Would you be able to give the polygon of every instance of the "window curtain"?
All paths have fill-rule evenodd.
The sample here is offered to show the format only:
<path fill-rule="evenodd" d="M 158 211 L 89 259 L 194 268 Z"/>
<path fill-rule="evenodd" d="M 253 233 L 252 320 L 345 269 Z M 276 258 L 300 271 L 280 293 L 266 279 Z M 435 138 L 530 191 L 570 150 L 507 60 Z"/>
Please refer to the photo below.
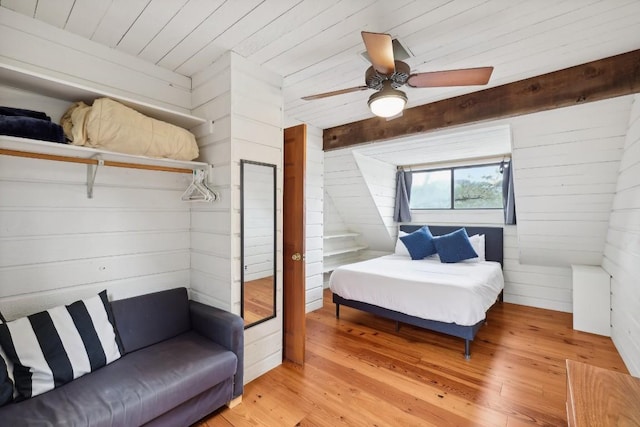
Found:
<path fill-rule="evenodd" d="M 394 214 L 394 221 L 399 222 L 411 222 L 410 201 L 412 178 L 412 173 L 402 170 L 398 170 L 396 176 L 397 183 L 396 188 L 396 194 Z"/>
<path fill-rule="evenodd" d="M 506 225 L 516 225 L 516 216 L 514 192 L 513 171 L 513 162 L 512 160 L 508 162 L 502 161 L 500 168 L 503 175 L 502 190 L 503 195 L 504 219 Z"/>

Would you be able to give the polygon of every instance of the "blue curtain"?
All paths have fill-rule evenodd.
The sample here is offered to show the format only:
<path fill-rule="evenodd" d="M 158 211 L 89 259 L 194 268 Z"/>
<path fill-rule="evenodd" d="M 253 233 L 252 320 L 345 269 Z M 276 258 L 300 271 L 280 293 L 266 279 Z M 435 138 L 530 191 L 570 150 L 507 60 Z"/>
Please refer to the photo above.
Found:
<path fill-rule="evenodd" d="M 394 214 L 394 221 L 399 222 L 411 222 L 411 214 L 409 205 L 410 199 L 412 180 L 412 173 L 402 170 L 398 170 L 396 176 L 397 181 L 396 190 L 396 194 Z"/>
<path fill-rule="evenodd" d="M 502 190 L 503 194 L 504 220 L 506 225 L 516 225 L 516 215 L 514 191 L 513 174 L 513 160 L 509 162 L 503 161 L 500 166 L 501 171 L 503 175 Z"/>

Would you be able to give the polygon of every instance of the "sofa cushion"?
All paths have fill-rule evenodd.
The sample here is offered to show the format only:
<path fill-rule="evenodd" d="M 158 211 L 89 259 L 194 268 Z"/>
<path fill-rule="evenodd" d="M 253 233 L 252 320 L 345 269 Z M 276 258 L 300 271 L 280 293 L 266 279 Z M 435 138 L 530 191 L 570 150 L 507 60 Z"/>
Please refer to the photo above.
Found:
<path fill-rule="evenodd" d="M 2 408 L 2 420 L 9 425 L 29 425 L 106 426 L 136 426 L 144 424 L 234 375 L 238 361 L 233 353 L 194 332 L 190 331 L 165 341 L 128 354 L 119 360 L 99 370 L 65 385 L 53 391 L 16 404 L 12 403 Z M 228 383 L 228 401 L 232 395 L 232 384 Z"/>
<path fill-rule="evenodd" d="M 185 288 L 176 288 L 111 302 L 111 306 L 115 322 L 125 353 L 131 352 L 165 340 L 174 337 L 191 329 L 188 295 Z"/>
<path fill-rule="evenodd" d="M 112 320 L 109 304 L 105 290 L 98 295 L 66 306 L 57 307 L 6 323 L 0 323 L 0 344 L 9 360 L 13 363 L 15 386 L 18 393 L 17 399 L 21 400 L 46 392 L 69 382 L 116 360 L 121 357 Z"/>

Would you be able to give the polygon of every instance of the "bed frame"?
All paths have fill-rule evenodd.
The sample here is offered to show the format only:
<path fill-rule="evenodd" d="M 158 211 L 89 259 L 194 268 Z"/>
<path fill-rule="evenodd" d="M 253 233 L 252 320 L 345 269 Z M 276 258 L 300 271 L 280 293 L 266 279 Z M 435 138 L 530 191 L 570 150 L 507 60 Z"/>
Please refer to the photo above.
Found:
<path fill-rule="evenodd" d="M 333 301 L 336 305 L 336 318 L 339 318 L 340 304 L 367 312 L 396 321 L 396 331 L 398 331 L 400 322 L 465 339 L 465 349 L 464 354 L 466 359 L 470 359 L 470 344 L 478 331 L 485 321 L 485 319 L 472 326 L 465 326 L 420 318 L 359 301 L 345 299 L 333 293 Z M 473 227 L 451 226 L 428 226 L 434 236 L 446 234 L 461 228 L 466 228 L 468 235 L 485 234 L 485 259 L 489 261 L 496 261 L 503 265 L 503 229 L 499 227 Z M 423 225 L 401 225 L 400 230 L 410 233 L 418 229 Z M 502 301 L 502 292 L 498 298 Z"/>

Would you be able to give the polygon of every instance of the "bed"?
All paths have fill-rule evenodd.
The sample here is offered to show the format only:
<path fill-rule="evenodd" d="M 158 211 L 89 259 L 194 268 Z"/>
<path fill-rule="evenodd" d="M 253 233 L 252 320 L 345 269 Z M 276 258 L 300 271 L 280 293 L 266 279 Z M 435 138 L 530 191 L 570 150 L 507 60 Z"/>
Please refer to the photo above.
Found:
<path fill-rule="evenodd" d="M 503 228 L 495 227 L 428 226 L 434 236 L 446 234 L 465 227 L 468 235 L 485 235 L 485 262 L 462 262 L 454 264 L 441 263 L 438 259 L 431 258 L 415 261 L 406 256 L 390 255 L 339 267 L 331 274 L 330 285 L 336 307 L 336 317 L 339 318 L 341 305 L 361 310 L 396 321 L 396 329 L 402 322 L 464 339 L 465 346 L 464 353 L 466 359 L 470 358 L 470 344 L 479 329 L 485 322 L 487 310 L 501 297 L 504 281 L 502 274 L 503 254 Z M 399 230 L 410 233 L 419 229 L 422 225 L 403 225 Z"/>

